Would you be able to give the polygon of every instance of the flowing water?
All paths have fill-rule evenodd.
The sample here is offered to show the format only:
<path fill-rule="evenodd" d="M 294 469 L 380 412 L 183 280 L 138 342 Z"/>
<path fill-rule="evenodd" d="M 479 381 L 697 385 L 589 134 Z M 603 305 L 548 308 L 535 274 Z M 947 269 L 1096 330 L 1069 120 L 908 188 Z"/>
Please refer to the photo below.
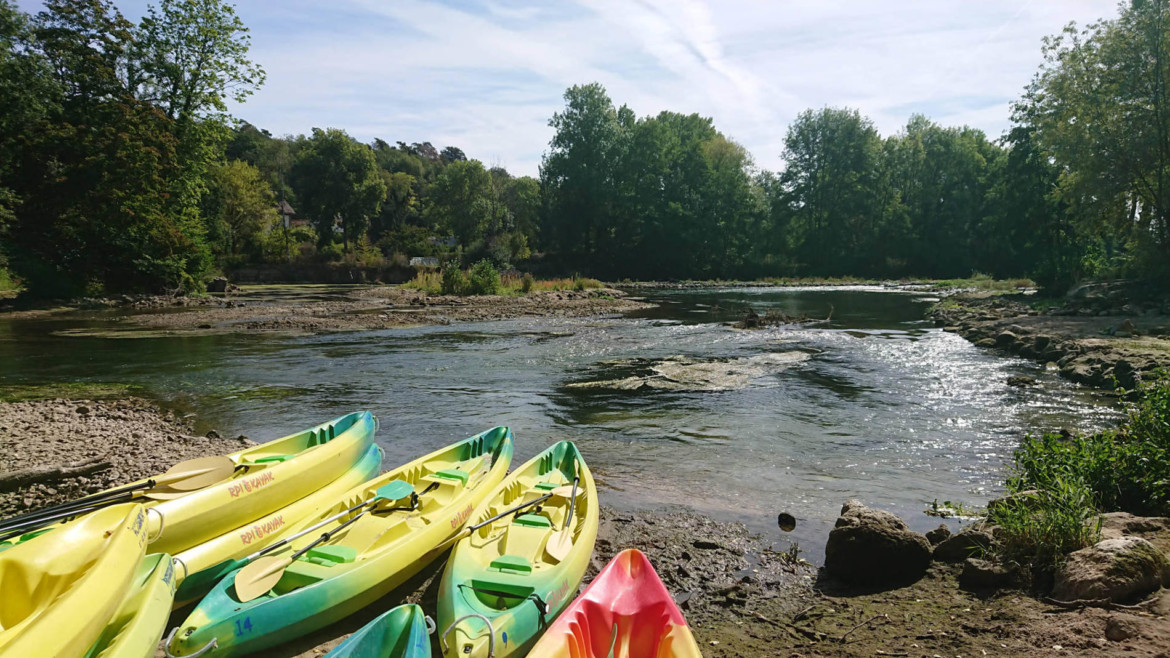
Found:
<path fill-rule="evenodd" d="M 922 319 L 932 300 L 920 293 L 859 288 L 771 288 L 638 291 L 658 307 L 623 317 L 575 319 L 545 318 L 314 336 L 230 335 L 137 338 L 79 337 L 70 330 L 117 327 L 108 313 L 82 313 L 37 320 L 0 320 L 0 384 L 82 381 L 131 383 L 196 414 L 201 427 L 263 440 L 352 410 L 371 409 L 381 420 L 378 442 L 385 447 L 388 467 L 494 425 L 510 425 L 517 437 L 517 464 L 558 439 L 577 441 L 594 471 L 605 503 L 627 509 L 681 506 L 724 519 L 739 520 L 784 548 L 788 539 L 800 542 L 814 562 L 843 501 L 852 497 L 899 514 L 920 531 L 939 523 L 923 513 L 933 500 L 981 504 L 999 491 L 1013 449 L 1025 432 L 1067 427 L 1092 429 L 1115 421 L 1116 407 L 1037 365 L 974 346 Z M 748 306 L 822 318 L 832 313 L 831 324 L 741 330 L 728 326 Z M 799 520 L 796 532 L 786 535 L 776 528 L 777 513 L 790 512 Z M 1015 389 L 1004 382 L 1010 375 L 1032 375 L 1039 385 Z"/>

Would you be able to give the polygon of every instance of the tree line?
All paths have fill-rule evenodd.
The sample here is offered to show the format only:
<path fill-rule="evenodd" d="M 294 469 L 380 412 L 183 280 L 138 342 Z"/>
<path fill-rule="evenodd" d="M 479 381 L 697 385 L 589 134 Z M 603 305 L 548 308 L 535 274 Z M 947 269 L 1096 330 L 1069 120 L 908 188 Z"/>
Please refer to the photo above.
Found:
<path fill-rule="evenodd" d="M 36 16 L 23 13 L 9 0 L 0 0 L 0 261 L 32 291 L 56 296 L 138 290 L 196 290 L 214 270 L 261 262 L 335 261 L 376 266 L 422 256 L 610 278 L 751 278 L 770 276 L 962 277 L 977 271 L 1001 277 L 1029 276 L 1055 288 L 1085 277 L 1115 275 L 1170 281 L 1170 0 L 1132 0 L 1116 17 L 1044 39 L 1042 67 L 1012 108 L 1012 127 L 996 140 L 971 127 L 947 127 L 916 114 L 894 135 L 884 136 L 856 109 L 828 107 L 804 111 L 787 127 L 780 171 L 760 169 L 746 150 L 700 115 L 666 112 L 640 118 L 627 105 L 616 106 L 599 83 L 568 88 L 564 107 L 549 120 L 554 133 L 535 179 L 486 166 L 453 146 L 375 140 L 367 145 L 334 128 L 281 138 L 227 115 L 226 100 L 241 101 L 264 82 L 264 71 L 248 59 L 248 30 L 223 0 L 161 0 L 137 25 L 126 20 L 109 0 L 50 0 Z M 309 226 L 280 227 L 277 202 L 310 220 Z"/>

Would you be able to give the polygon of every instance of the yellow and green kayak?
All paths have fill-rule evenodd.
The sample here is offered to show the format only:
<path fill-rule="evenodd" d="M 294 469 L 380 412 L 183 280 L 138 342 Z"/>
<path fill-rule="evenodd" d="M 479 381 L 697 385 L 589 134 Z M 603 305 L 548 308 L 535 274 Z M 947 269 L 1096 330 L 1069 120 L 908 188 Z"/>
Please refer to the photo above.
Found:
<path fill-rule="evenodd" d="M 509 429 L 499 426 L 404 465 L 347 492 L 333 506 L 294 528 L 292 535 L 328 520 L 326 524 L 278 549 L 270 555 L 291 558 L 305 548 L 309 550 L 286 566 L 271 589 L 257 598 L 242 602 L 235 589 L 235 578 L 241 571 L 232 572 L 214 587 L 167 640 L 168 652 L 175 656 L 208 655 L 217 657 L 253 653 L 301 636 L 350 615 L 393 590 L 441 553 L 440 545 L 460 531 L 474 510 L 504 478 L 512 456 L 512 437 Z M 361 504 L 373 500 L 379 488 L 400 484 L 413 494 L 389 507 L 374 506 L 358 513 Z M 325 542 L 307 548 L 327 534 Z"/>
<path fill-rule="evenodd" d="M 151 551 L 178 554 L 286 506 L 325 486 L 350 470 L 369 451 L 377 422 L 369 412 L 355 412 L 297 433 L 228 455 L 234 469 L 230 476 L 220 481 L 192 491 L 169 490 L 165 487 L 152 488 L 147 494 L 126 493 L 146 508 Z M 11 541 L 17 543 L 42 534 L 57 526 L 49 526 L 31 531 Z M 136 489 L 153 479 L 147 478 L 116 488 L 120 490 Z M 116 490 L 109 490 L 86 498 L 98 499 Z"/>
<path fill-rule="evenodd" d="M 179 582 L 179 587 L 175 597 L 176 606 L 201 598 L 224 576 L 246 564 L 244 558 L 293 534 L 301 521 L 307 518 L 318 517 L 319 513 L 332 506 L 350 490 L 378 475 L 381 470 L 383 455 L 380 446 L 370 444 L 365 455 L 339 478 L 289 505 L 224 534 L 188 549 L 175 556 Z"/>
<path fill-rule="evenodd" d="M 105 508 L 59 527 L 55 531 L 16 545 L 0 553 L 0 658 L 28 658 L 36 656 L 83 656 L 95 642 L 121 603 L 126 592 L 132 589 L 147 546 L 146 512 L 141 504 L 125 504 Z"/>
<path fill-rule="evenodd" d="M 170 613 L 175 590 L 174 568 L 169 554 L 150 554 L 142 561 L 136 576 L 121 604 L 84 658 L 147 658 L 153 655 L 164 632 Z"/>
<path fill-rule="evenodd" d="M 576 447 L 571 442 L 560 442 L 533 458 L 511 474 L 476 511 L 470 522 L 473 526 L 518 505 L 541 498 L 570 484 L 574 495 L 548 497 L 539 505 L 484 525 L 456 544 L 445 568 L 438 596 L 437 618 L 443 656 L 453 657 L 522 656 L 542 632 L 573 599 L 591 558 L 598 529 L 599 513 L 594 479 Z"/>

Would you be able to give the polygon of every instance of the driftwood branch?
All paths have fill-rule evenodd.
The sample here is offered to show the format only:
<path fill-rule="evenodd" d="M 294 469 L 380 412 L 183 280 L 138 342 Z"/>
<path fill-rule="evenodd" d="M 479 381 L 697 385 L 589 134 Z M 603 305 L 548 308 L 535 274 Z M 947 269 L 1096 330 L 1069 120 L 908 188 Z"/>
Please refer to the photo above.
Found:
<path fill-rule="evenodd" d="M 7 492 L 36 483 L 50 483 L 83 476 L 103 471 L 111 468 L 112 464 L 103 457 L 96 457 L 70 464 L 54 466 L 41 466 L 23 469 L 6 473 L 0 473 L 0 492 Z"/>

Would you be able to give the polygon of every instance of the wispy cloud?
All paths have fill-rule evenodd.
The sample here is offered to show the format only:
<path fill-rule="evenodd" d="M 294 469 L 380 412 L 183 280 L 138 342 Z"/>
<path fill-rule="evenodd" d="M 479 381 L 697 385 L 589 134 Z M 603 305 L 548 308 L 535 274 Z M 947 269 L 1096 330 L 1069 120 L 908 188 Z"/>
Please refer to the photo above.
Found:
<path fill-rule="evenodd" d="M 778 168 L 786 127 L 802 109 L 831 105 L 856 107 L 887 134 L 897 131 L 915 111 L 944 124 L 969 124 L 997 137 L 1008 125 L 1010 102 L 1017 98 L 1041 61 L 1040 40 L 1073 20 L 1084 23 L 1117 14 L 1115 0 L 1020 1 L 1016 0 L 777 0 L 580 0 L 552 3 L 541 0 L 335 0 L 326 4 L 311 0 L 239 0 L 238 11 L 253 31 L 253 56 L 268 70 L 268 84 L 234 113 L 277 134 L 302 133 L 315 126 L 342 127 L 361 140 L 424 141 L 462 147 L 470 156 L 502 164 L 517 173 L 534 174 L 552 133 L 546 122 L 562 105 L 562 93 L 569 85 L 599 81 L 618 104 L 628 103 L 640 116 L 666 110 L 711 115 L 717 128 L 746 146 L 762 167 Z M 140 15 L 146 0 L 116 0 L 129 17 Z"/>

